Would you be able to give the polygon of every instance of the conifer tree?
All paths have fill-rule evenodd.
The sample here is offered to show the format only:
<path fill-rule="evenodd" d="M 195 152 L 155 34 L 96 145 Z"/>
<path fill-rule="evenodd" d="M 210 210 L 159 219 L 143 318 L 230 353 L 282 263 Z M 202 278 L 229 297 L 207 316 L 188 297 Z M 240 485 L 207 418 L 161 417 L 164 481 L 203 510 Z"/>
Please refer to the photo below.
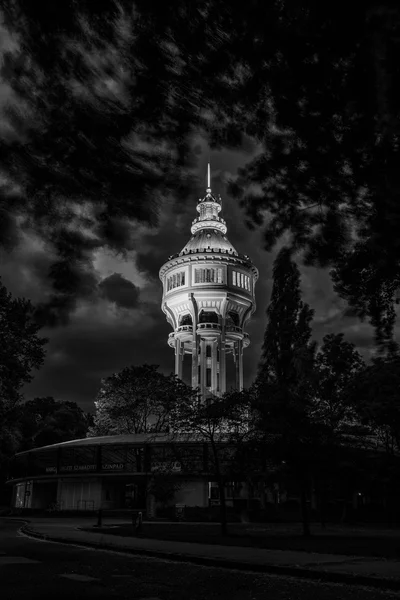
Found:
<path fill-rule="evenodd" d="M 299 269 L 293 260 L 291 251 L 285 247 L 279 253 L 274 264 L 273 275 L 274 279 L 271 300 L 267 310 L 268 321 L 264 339 L 258 377 L 256 383 L 258 412 L 261 428 L 275 440 L 271 447 L 276 459 L 289 467 L 298 480 L 301 493 L 301 499 L 304 534 L 309 535 L 309 528 L 306 502 L 309 477 L 310 458 L 313 453 L 317 437 L 314 425 L 311 417 L 314 397 L 314 363 L 316 343 L 311 340 L 311 322 L 314 312 L 301 298 Z"/>

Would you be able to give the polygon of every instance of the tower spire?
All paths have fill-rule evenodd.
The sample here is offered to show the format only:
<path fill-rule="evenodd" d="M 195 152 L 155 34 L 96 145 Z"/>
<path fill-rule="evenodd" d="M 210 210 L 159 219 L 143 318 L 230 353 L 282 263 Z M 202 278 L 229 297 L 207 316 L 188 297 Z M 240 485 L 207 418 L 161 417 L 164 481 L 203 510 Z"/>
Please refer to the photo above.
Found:
<path fill-rule="evenodd" d="M 206 191 L 209 195 L 211 192 L 211 183 L 210 166 L 210 162 L 208 162 L 207 173 L 207 187 Z"/>

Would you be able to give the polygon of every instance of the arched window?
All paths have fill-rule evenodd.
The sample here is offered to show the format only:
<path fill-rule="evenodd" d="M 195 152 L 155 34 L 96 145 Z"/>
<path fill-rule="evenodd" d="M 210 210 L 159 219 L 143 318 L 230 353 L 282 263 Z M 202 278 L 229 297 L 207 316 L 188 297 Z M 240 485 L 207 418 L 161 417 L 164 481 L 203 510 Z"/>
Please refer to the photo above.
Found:
<path fill-rule="evenodd" d="M 192 320 L 192 316 L 190 314 L 186 314 L 182 316 L 180 320 L 180 325 L 191 325 L 193 324 Z"/>
<path fill-rule="evenodd" d="M 218 325 L 218 316 L 216 312 L 212 311 L 201 311 L 201 312 L 199 316 L 199 323 L 217 323 Z"/>
<path fill-rule="evenodd" d="M 234 325 L 236 326 L 240 326 L 239 317 L 238 313 L 234 311 L 229 311 L 228 314 L 228 322 L 230 322 Z"/>

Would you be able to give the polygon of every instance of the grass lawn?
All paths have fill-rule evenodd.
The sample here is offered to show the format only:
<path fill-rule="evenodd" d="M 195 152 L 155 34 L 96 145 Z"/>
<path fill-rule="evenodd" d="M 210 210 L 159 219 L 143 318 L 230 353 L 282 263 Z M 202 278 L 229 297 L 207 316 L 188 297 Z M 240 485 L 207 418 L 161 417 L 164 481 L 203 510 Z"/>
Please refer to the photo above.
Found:
<path fill-rule="evenodd" d="M 140 537 L 198 543 L 252 547 L 285 550 L 298 550 L 312 552 L 400 559 L 400 529 L 393 529 L 341 526 L 329 526 L 324 531 L 317 525 L 312 526 L 312 537 L 303 539 L 301 525 L 297 524 L 228 524 L 229 535 L 221 536 L 218 524 L 164 523 L 149 523 L 145 522 Z M 124 524 L 113 527 L 107 526 L 100 528 L 86 528 L 85 531 L 121 536 L 135 536 L 134 527 L 130 524 Z"/>

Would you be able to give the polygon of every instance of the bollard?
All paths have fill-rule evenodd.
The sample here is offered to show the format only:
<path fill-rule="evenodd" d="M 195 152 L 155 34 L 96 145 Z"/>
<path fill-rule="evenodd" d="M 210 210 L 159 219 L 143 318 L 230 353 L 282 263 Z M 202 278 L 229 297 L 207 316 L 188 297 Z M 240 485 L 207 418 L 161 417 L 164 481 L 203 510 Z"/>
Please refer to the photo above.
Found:
<path fill-rule="evenodd" d="M 102 525 L 102 510 L 101 508 L 98 510 L 98 514 L 97 527 L 101 527 Z"/>
<path fill-rule="evenodd" d="M 136 533 L 141 533 L 142 529 L 143 515 L 141 511 L 138 514 L 137 520 L 136 523 Z"/>
<path fill-rule="evenodd" d="M 142 522 L 143 518 L 142 513 L 141 511 L 132 511 L 132 524 L 135 528 L 135 532 L 136 534 L 141 533 L 142 529 Z"/>

